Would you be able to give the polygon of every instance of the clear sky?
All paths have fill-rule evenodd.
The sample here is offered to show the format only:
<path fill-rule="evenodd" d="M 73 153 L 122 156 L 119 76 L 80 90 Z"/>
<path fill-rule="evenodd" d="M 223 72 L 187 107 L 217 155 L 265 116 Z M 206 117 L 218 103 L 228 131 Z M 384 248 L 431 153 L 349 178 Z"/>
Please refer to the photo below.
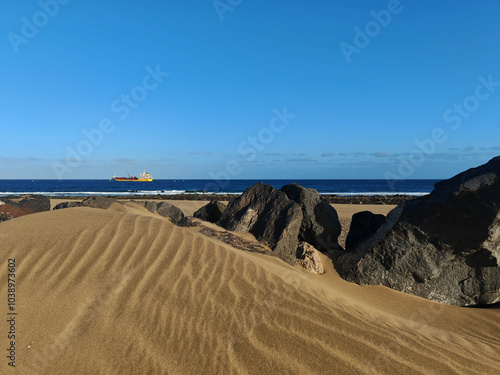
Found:
<path fill-rule="evenodd" d="M 0 119 L 2 139 L 0 150 L 0 178 L 104 178 L 147 170 L 156 178 L 382 178 L 446 178 L 500 155 L 499 121 L 500 117 L 500 2 L 492 0 L 472 1 L 391 0 L 385 1 L 317 0 L 313 1 L 225 0 L 217 1 L 43 0 L 38 1 L 5 1 L 0 5 L 1 31 Z"/>

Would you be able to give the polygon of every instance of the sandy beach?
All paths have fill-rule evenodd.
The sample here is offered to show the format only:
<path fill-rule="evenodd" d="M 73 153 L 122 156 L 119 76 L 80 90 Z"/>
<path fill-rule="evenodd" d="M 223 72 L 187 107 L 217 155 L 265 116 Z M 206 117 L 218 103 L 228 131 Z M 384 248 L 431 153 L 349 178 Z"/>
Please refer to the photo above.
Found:
<path fill-rule="evenodd" d="M 293 267 L 276 258 L 240 250 L 199 233 L 199 229 L 179 227 L 133 203 L 122 205 L 114 204 L 107 210 L 87 208 L 71 208 L 29 215 L 0 224 L 0 237 L 5 258 L 15 258 L 18 297 L 16 303 L 18 326 L 16 342 L 16 366 L 19 373 L 56 374 L 395 374 L 497 374 L 500 370 L 500 308 L 462 308 L 445 305 L 397 292 L 382 286 L 360 286 L 341 280 L 327 256 L 320 255 L 327 273 L 321 275 L 312 274 L 298 266 Z M 340 219 L 345 221 L 353 212 L 366 209 L 386 213 L 392 207 L 336 206 Z M 188 215 L 205 202 L 178 202 L 174 202 Z M 1 267 L 0 278 L 7 280 L 7 267 Z M 6 283 L 2 283 L 1 294 L 6 295 Z"/>

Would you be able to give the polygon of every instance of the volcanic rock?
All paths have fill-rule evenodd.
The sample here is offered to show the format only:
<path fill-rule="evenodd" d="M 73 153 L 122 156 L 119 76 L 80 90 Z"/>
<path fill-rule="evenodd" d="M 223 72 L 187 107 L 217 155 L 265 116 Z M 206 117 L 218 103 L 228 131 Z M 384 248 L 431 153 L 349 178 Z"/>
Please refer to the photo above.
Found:
<path fill-rule="evenodd" d="M 179 225 L 184 218 L 183 212 L 177 207 L 165 202 L 143 201 L 133 201 L 133 202 L 146 208 L 149 212 L 158 214 L 158 215 L 169 218 L 175 224 Z M 108 209 L 112 204 L 117 203 L 121 204 L 123 203 L 112 198 L 97 196 L 86 197 L 82 202 L 63 202 L 57 205 L 53 208 L 54 210 L 58 209 L 74 207 L 87 207 L 104 209 Z"/>
<path fill-rule="evenodd" d="M 320 258 L 319 253 L 313 246 L 305 242 L 300 242 L 296 252 L 296 256 L 299 264 L 303 266 L 308 271 L 318 274 L 323 274 L 324 270 L 322 262 Z"/>
<path fill-rule="evenodd" d="M 303 214 L 303 218 L 299 234 L 299 241 L 305 241 L 319 249 L 324 251 L 339 248 L 338 239 L 341 232 L 341 227 L 336 210 L 322 198 L 318 192 L 314 189 L 303 187 L 295 183 L 291 183 L 282 187 L 281 191 L 285 193 L 288 198 L 299 204 Z"/>
<path fill-rule="evenodd" d="M 172 223 L 177 224 L 175 225 L 185 226 L 184 217 L 182 210 L 175 206 L 167 202 L 141 201 L 132 201 L 135 203 L 144 206 L 149 212 L 158 214 L 159 215 L 170 219 Z"/>
<path fill-rule="evenodd" d="M 150 212 L 152 213 L 156 213 L 158 205 L 158 203 L 153 201 L 148 201 L 144 202 L 138 201 L 132 201 L 137 204 L 142 205 Z"/>
<path fill-rule="evenodd" d="M 100 196 L 92 196 L 85 198 L 81 203 L 82 208 L 83 207 L 87 207 L 104 209 L 108 209 L 112 204 L 118 202 L 116 199 Z"/>
<path fill-rule="evenodd" d="M 384 285 L 394 289 L 436 301 L 459 306 L 482 305 L 492 304 L 500 301 L 500 156 L 479 167 L 470 169 L 450 179 L 437 183 L 432 193 L 403 203 L 390 212 L 385 223 L 378 229 L 374 235 L 359 243 L 338 259 L 343 277 L 359 284 Z"/>
<path fill-rule="evenodd" d="M 176 225 L 183 227 L 195 227 L 200 226 L 203 224 L 203 220 L 196 218 L 193 216 L 184 216 L 184 218 Z"/>
<path fill-rule="evenodd" d="M 87 207 L 94 208 L 107 209 L 114 203 L 119 202 L 112 198 L 105 197 L 99 196 L 91 196 L 86 198 L 80 202 L 64 202 L 60 203 L 53 208 L 53 210 L 76 207 Z"/>
<path fill-rule="evenodd" d="M 19 196 L 8 196 L 0 197 L 0 221 L 3 221 L 33 213 L 48 211 L 50 210 L 50 200 L 48 197 L 40 195 L 21 195 Z"/>
<path fill-rule="evenodd" d="M 169 218 L 173 222 L 171 223 L 177 224 L 181 223 L 184 217 L 182 210 L 175 206 L 169 203 L 165 202 L 158 203 L 158 204 L 156 212 L 158 215 Z"/>
<path fill-rule="evenodd" d="M 332 194 L 323 194 L 322 197 L 330 204 L 350 204 L 373 205 L 397 205 L 406 201 L 413 198 L 412 196 L 408 195 L 403 195 L 399 194 L 393 195 L 350 195 L 348 196 Z"/>
<path fill-rule="evenodd" d="M 211 201 L 211 202 L 197 210 L 193 216 L 195 217 L 209 222 L 216 223 L 221 219 L 223 213 L 227 207 L 224 204 L 217 201 Z"/>
<path fill-rule="evenodd" d="M 235 199 L 230 203 L 217 224 L 227 230 L 252 233 L 259 241 L 263 242 L 272 249 L 274 255 L 291 264 L 295 264 L 299 232 L 302 222 L 302 211 L 299 205 L 290 199 L 282 192 L 275 189 L 271 186 L 259 182 L 246 190 L 240 197 Z"/>
<path fill-rule="evenodd" d="M 385 222 L 385 216 L 380 214 L 374 214 L 369 211 L 364 211 L 355 213 L 352 217 L 350 228 L 346 240 L 346 249 L 353 247 L 357 243 L 362 240 L 364 240 L 376 232 L 381 225 Z"/>
<path fill-rule="evenodd" d="M 79 207 L 81 206 L 81 202 L 77 202 L 67 201 L 66 202 L 62 202 L 53 207 L 53 210 L 63 209 L 66 208 Z"/>

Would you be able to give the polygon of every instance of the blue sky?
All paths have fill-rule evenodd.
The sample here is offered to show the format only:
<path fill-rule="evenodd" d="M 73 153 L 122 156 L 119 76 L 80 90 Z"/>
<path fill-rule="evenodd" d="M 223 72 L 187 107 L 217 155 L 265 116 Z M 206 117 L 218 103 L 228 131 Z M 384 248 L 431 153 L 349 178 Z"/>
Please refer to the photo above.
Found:
<path fill-rule="evenodd" d="M 367 1 L 275 1 L 251 0 L 191 1 L 114 1 L 45 0 L 2 3 L 1 21 L 0 121 L 3 139 L 0 151 L 0 178 L 106 178 L 127 173 L 137 174 L 145 169 L 158 178 L 446 178 L 500 154 L 499 122 L 500 114 L 500 3 L 490 0 L 480 2 L 415 0 Z"/>

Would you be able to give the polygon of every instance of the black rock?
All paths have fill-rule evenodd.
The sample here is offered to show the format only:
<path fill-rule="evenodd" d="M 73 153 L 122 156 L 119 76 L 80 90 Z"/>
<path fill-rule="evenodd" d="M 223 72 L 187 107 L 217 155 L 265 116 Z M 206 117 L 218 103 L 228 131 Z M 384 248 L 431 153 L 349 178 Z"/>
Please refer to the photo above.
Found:
<path fill-rule="evenodd" d="M 339 257 L 342 275 L 345 279 L 361 284 L 384 285 L 394 289 L 436 301 L 458 306 L 481 305 L 492 304 L 500 301 L 500 157 L 496 157 L 484 165 L 466 171 L 450 179 L 437 183 L 433 192 L 429 195 L 410 200 L 400 205 L 390 212 L 384 224 L 370 237 L 359 243 L 348 252 Z"/>
<path fill-rule="evenodd" d="M 84 207 L 98 208 L 103 209 L 107 209 L 114 203 L 118 202 L 117 200 L 112 198 L 100 196 L 91 196 L 86 198 L 81 202 L 81 206 Z"/>
<path fill-rule="evenodd" d="M 200 225 L 200 221 L 195 218 L 192 216 L 184 216 L 184 218 L 176 225 L 183 227 L 194 227 Z"/>
<path fill-rule="evenodd" d="M 376 232 L 381 225 L 385 222 L 385 216 L 378 214 L 374 214 L 368 211 L 364 211 L 353 214 L 351 222 L 349 232 L 346 238 L 346 250 L 352 247 L 360 241 L 364 240 L 369 237 Z"/>
<path fill-rule="evenodd" d="M 156 213 L 158 205 L 158 203 L 153 201 L 142 202 L 138 201 L 134 201 L 134 203 L 136 203 L 140 205 L 144 205 L 147 210 L 152 213 Z"/>
<path fill-rule="evenodd" d="M 235 199 L 230 203 L 217 224 L 228 230 L 252 233 L 259 241 L 264 242 L 272 249 L 274 255 L 291 264 L 295 263 L 295 255 L 298 244 L 298 236 L 302 221 L 302 211 L 298 204 L 288 198 L 286 194 L 260 182 L 247 189 L 240 197 Z"/>
<path fill-rule="evenodd" d="M 285 193 L 288 198 L 299 204 L 303 214 L 303 218 L 299 234 L 299 241 L 304 241 L 323 251 L 339 248 L 338 239 L 341 232 L 341 227 L 336 210 L 329 204 L 325 201 L 315 189 L 305 188 L 295 183 L 291 183 L 282 187 L 281 191 Z"/>
<path fill-rule="evenodd" d="M 69 201 L 65 202 L 62 202 L 53 207 L 53 210 L 63 209 L 66 208 L 79 207 L 81 206 L 81 202 L 76 202 Z"/>
<path fill-rule="evenodd" d="M 374 205 L 397 205 L 406 201 L 413 198 L 413 196 L 396 194 L 397 195 L 357 195 L 341 196 L 333 194 L 325 194 L 321 196 L 329 203 L 332 204 L 351 204 Z"/>
<path fill-rule="evenodd" d="M 165 202 L 143 201 L 132 201 L 135 203 L 144 206 L 149 211 L 164 217 L 168 217 L 174 224 L 179 225 L 184 218 L 183 212 L 177 207 Z M 63 202 L 57 205 L 53 209 L 53 210 L 74 207 L 85 207 L 107 209 L 114 203 L 124 204 L 112 198 L 99 196 L 86 197 L 82 202 Z"/>
<path fill-rule="evenodd" d="M 142 201 L 133 201 L 133 203 L 144 206 L 149 212 L 158 214 L 159 215 L 168 218 L 175 224 L 180 226 L 184 226 L 184 215 L 181 209 L 167 202 Z"/>
<path fill-rule="evenodd" d="M 180 225 L 184 219 L 184 215 L 181 209 L 169 203 L 165 202 L 162 202 L 157 205 L 156 213 L 161 216 L 169 218 L 174 224 Z"/>
<path fill-rule="evenodd" d="M 64 202 L 60 203 L 53 208 L 53 210 L 76 207 L 86 207 L 103 209 L 107 209 L 114 203 L 119 202 L 112 198 L 105 197 L 101 196 L 91 196 L 86 198 L 80 202 Z"/>
<path fill-rule="evenodd" d="M 193 216 L 195 217 L 209 222 L 216 223 L 221 219 L 223 213 L 227 207 L 223 203 L 216 201 L 211 201 L 211 202 L 197 210 Z"/>
<path fill-rule="evenodd" d="M 0 222 L 21 216 L 50 210 L 50 200 L 48 197 L 40 195 L 22 195 L 18 196 L 8 196 L 0 197 Z"/>

